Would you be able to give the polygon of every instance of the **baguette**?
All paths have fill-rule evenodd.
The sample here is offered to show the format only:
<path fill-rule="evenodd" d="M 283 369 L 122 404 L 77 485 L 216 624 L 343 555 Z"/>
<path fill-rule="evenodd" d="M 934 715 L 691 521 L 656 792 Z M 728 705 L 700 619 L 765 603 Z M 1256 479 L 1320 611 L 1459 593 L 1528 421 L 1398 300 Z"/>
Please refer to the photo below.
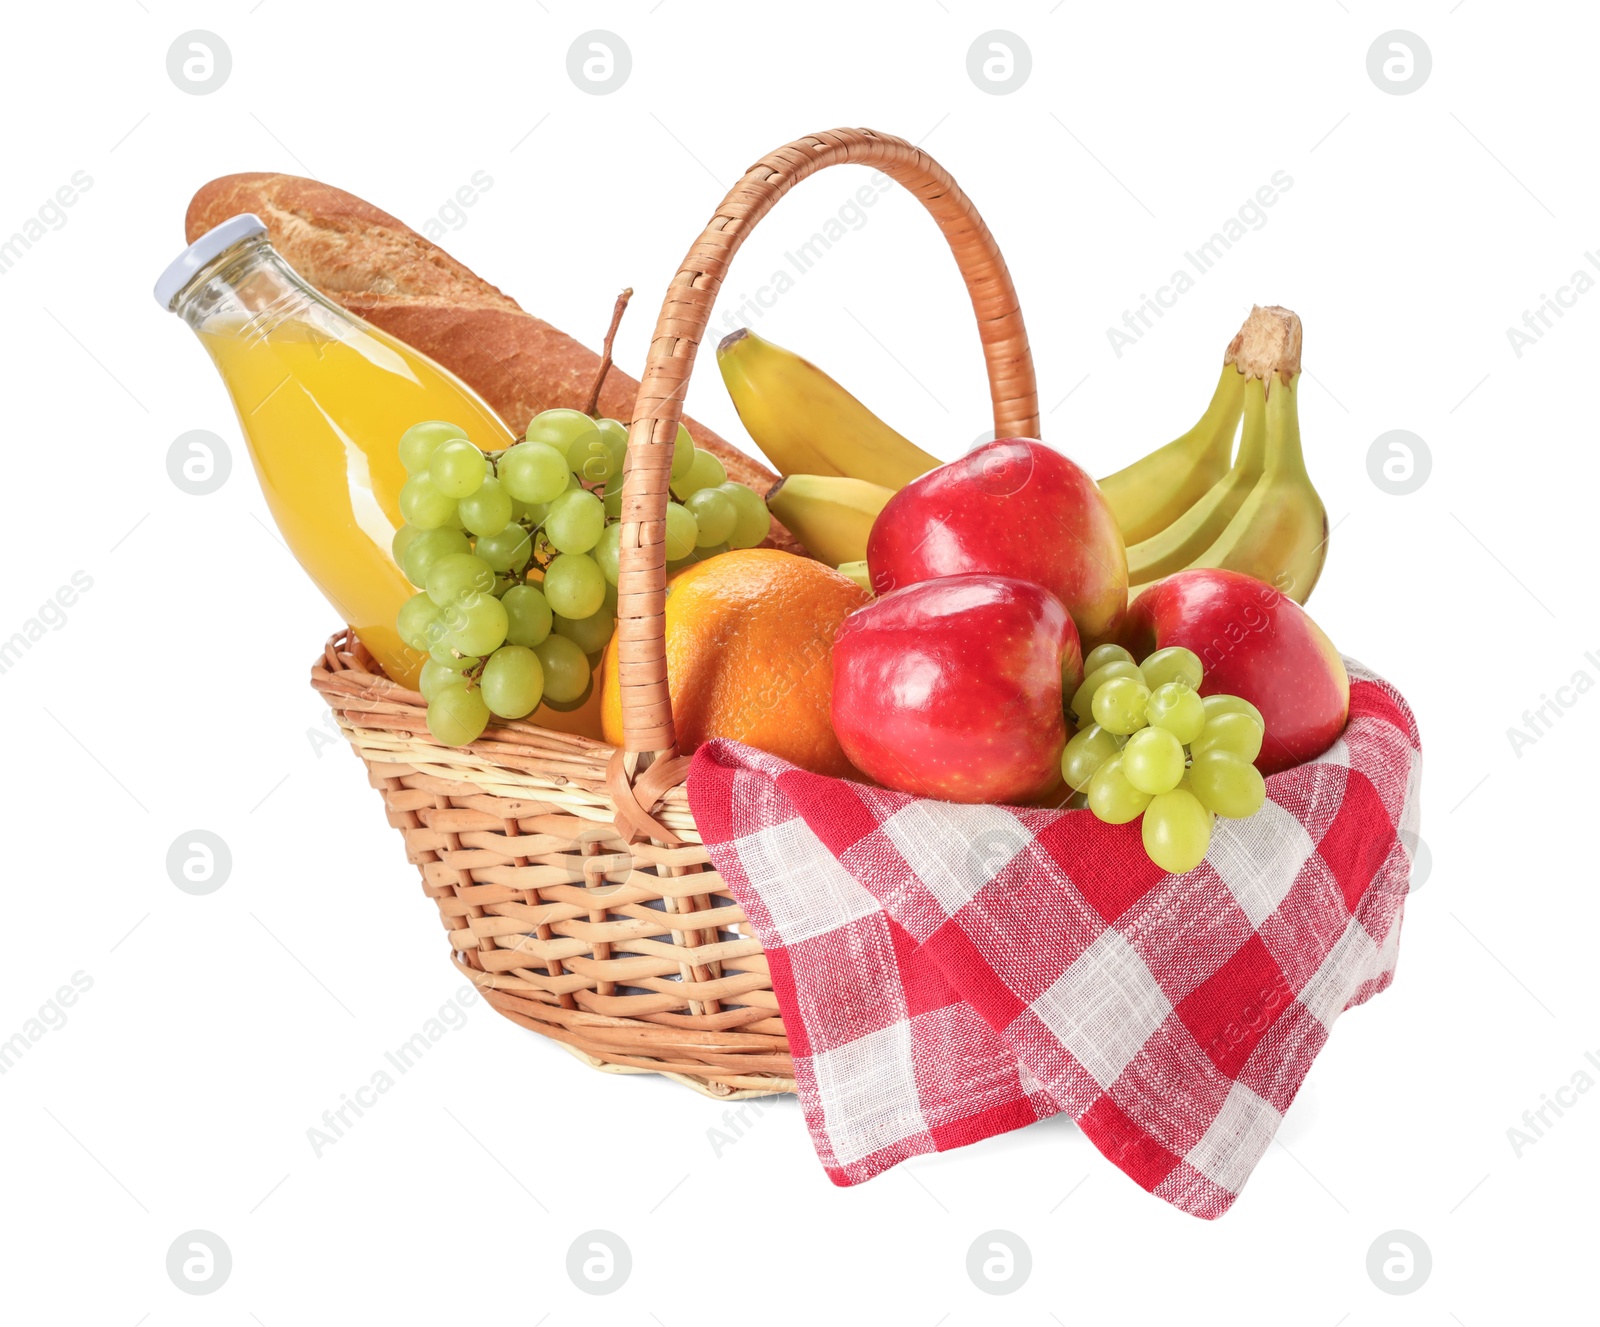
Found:
<path fill-rule="evenodd" d="M 328 298 L 437 361 L 472 386 L 519 436 L 536 413 L 554 407 L 583 408 L 601 359 L 597 353 L 532 314 L 403 222 L 350 193 L 307 178 L 273 173 L 245 173 L 220 177 L 203 186 L 192 198 L 185 220 L 188 243 L 232 215 L 253 212 L 267 225 L 273 244 L 289 264 Z M 696 443 L 722 461 L 729 477 L 765 495 L 778 476 L 687 415 L 683 420 Z M 598 398 L 601 414 L 629 422 L 639 382 L 613 365 Z M 770 544 L 795 552 L 804 550 L 775 519 Z"/>

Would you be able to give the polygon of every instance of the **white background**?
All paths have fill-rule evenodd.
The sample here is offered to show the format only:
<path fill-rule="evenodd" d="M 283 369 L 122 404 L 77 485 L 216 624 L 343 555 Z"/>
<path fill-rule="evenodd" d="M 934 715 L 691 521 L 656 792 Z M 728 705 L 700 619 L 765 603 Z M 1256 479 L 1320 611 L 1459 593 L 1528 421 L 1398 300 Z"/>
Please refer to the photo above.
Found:
<path fill-rule="evenodd" d="M 1519 358 L 1505 333 L 1600 245 L 1591 150 L 1596 19 L 1571 6 L 1317 0 L 1269 9 L 1036 3 L 376 5 L 112 0 L 9 10 L 0 61 L 6 129 L 0 236 L 19 228 L 78 169 L 94 184 L 1 279 L 6 560 L 0 638 L 21 627 L 76 570 L 94 580 L 66 617 L 4 675 L 8 929 L 0 978 L 0 1039 L 20 1029 L 78 971 L 94 984 L 0 1079 L 5 1317 L 21 1322 L 290 1324 L 361 1320 L 683 1324 L 720 1318 L 934 1323 L 1124 1321 L 1485 1324 L 1594 1317 L 1592 1183 L 1600 1153 L 1600 1091 L 1586 1095 L 1518 1157 L 1506 1133 L 1600 1051 L 1595 983 L 1594 755 L 1600 700 L 1586 695 L 1518 756 L 1506 731 L 1580 669 L 1595 677 L 1593 375 L 1600 297 L 1584 298 Z M 480 169 L 494 182 L 444 243 L 535 312 L 593 343 L 622 284 L 639 290 L 618 357 L 637 372 L 660 291 L 726 186 L 767 149 L 840 122 L 919 138 L 981 205 L 1015 272 L 1037 358 L 1047 438 L 1101 475 L 1189 426 L 1209 395 L 1223 346 L 1253 302 L 1288 304 L 1307 324 L 1302 418 L 1310 468 L 1337 527 L 1312 611 L 1340 647 L 1396 681 L 1421 717 L 1430 877 L 1411 905 L 1394 988 L 1342 1020 L 1240 1202 L 1215 1225 L 1179 1214 L 1138 1190 L 1064 1121 L 907 1165 L 851 1191 L 827 1184 L 792 1099 L 770 1102 L 731 1148 L 711 1145 L 725 1108 L 661 1080 L 599 1076 L 481 1006 L 320 1158 L 306 1134 L 454 993 L 443 934 L 356 761 L 327 734 L 305 672 L 334 619 L 273 537 L 224 392 L 192 336 L 149 299 L 195 188 L 218 173 L 266 169 L 318 175 L 422 227 Z M 888 197 L 755 326 L 820 362 L 908 435 L 951 457 L 988 426 L 981 357 L 952 263 L 909 195 Z M 1136 345 L 1114 355 L 1105 333 L 1280 169 L 1294 180 L 1276 207 Z M 752 293 L 865 179 L 841 169 L 807 183 L 762 225 L 731 282 Z M 235 446 L 233 478 L 212 496 L 187 496 L 167 479 L 166 448 L 199 427 Z M 165 1273 L 167 1246 L 189 1229 L 210 1230 L 232 1249 L 232 1277 L 206 1298 L 182 1295 Z M 615 31 L 632 50 L 632 77 L 610 96 L 580 92 L 565 72 L 568 44 L 591 27 Z M 564 1271 L 568 1244 L 597 1227 L 627 1242 L 634 1271 L 609 1298 L 580 1294 Z M 968 1245 L 998 1227 L 1032 1248 L 1032 1278 L 1008 1298 L 982 1295 L 965 1273 Z M 1412 1296 L 1382 1295 L 1364 1270 L 1369 1244 L 1399 1227 L 1432 1248 L 1432 1277 Z M 1367 48 L 1391 28 L 1418 33 L 1433 53 L 1431 78 L 1411 95 L 1387 95 L 1367 76 Z M 966 73 L 967 48 L 987 29 L 1008 29 L 1031 49 L 1032 76 L 1011 95 L 986 94 Z M 168 845 L 197 827 L 222 836 L 234 860 L 223 888 L 195 898 L 170 883 Z M 1368 477 L 1368 447 L 1391 428 L 1425 438 L 1433 472 L 1417 493 L 1393 497 Z M 168 46 L 196 27 L 227 42 L 232 75 L 209 96 L 182 92 L 166 73 Z M 687 405 L 732 439 L 744 437 L 706 355 Z"/>

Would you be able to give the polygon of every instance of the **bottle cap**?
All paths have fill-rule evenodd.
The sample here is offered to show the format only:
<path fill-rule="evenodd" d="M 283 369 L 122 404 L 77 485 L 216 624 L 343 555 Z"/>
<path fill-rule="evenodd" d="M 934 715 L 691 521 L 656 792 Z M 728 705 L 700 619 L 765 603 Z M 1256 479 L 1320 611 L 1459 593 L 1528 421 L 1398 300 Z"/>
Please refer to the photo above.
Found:
<path fill-rule="evenodd" d="M 223 253 L 244 241 L 268 233 L 265 223 L 255 214 L 245 213 L 230 218 L 208 231 L 191 244 L 170 263 L 155 283 L 153 296 L 163 308 L 172 311 L 180 294 L 198 272 Z"/>

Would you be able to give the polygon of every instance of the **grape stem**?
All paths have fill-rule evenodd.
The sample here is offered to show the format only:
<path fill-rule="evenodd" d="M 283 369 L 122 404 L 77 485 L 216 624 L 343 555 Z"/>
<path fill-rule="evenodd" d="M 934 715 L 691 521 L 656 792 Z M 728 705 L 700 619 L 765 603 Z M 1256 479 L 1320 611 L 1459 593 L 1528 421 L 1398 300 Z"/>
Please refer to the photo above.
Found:
<path fill-rule="evenodd" d="M 460 675 L 468 685 L 466 689 L 470 690 L 480 682 L 482 673 L 488 659 L 480 659 L 475 666 L 460 670 Z M 458 650 L 452 648 L 451 653 L 458 660 L 466 657 Z"/>
<path fill-rule="evenodd" d="M 603 340 L 602 355 L 584 412 L 591 417 L 599 417 L 598 402 L 604 380 L 613 363 L 613 345 L 623 314 L 634 291 L 630 287 L 624 289 L 618 296 L 615 302 L 609 326 Z"/>
<path fill-rule="evenodd" d="M 529 562 L 543 570 L 547 568 L 558 552 L 550 542 L 548 535 L 544 532 L 542 523 L 532 532 L 533 544 L 533 552 Z"/>

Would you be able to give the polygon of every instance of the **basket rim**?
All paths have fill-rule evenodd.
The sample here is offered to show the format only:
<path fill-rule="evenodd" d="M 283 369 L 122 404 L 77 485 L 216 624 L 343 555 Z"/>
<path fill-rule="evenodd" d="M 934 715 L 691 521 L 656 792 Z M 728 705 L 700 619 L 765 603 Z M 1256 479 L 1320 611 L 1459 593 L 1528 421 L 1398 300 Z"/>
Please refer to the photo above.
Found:
<path fill-rule="evenodd" d="M 669 848 L 700 842 L 683 784 L 690 761 L 685 756 L 639 771 L 627 753 L 602 740 L 521 720 L 496 719 L 474 742 L 454 748 L 441 742 L 427 729 L 425 697 L 390 678 L 350 626 L 331 634 L 310 670 L 310 685 L 323 696 L 348 740 L 361 729 L 360 752 L 365 760 L 410 768 L 428 777 L 454 782 L 483 795 L 513 798 L 533 798 L 556 803 L 588 821 L 613 824 L 629 840 L 649 839 Z"/>

